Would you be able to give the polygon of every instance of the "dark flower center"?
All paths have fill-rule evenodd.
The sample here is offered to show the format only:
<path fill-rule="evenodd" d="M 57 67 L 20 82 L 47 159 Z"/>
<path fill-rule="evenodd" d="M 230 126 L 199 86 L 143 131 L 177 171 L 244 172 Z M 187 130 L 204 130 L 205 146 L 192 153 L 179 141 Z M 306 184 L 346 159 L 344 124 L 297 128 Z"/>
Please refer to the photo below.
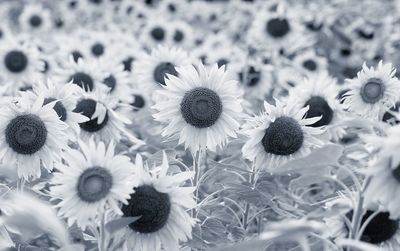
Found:
<path fill-rule="evenodd" d="M 122 210 L 124 216 L 129 217 L 141 216 L 138 220 L 130 224 L 129 226 L 131 229 L 140 233 L 152 233 L 157 231 L 163 228 L 166 224 L 168 220 L 171 208 L 171 202 L 168 194 L 159 192 L 153 187 L 149 185 L 143 185 L 136 188 L 134 193 L 132 193 L 127 205 L 123 205 Z"/>
<path fill-rule="evenodd" d="M 44 123 L 37 115 L 31 114 L 23 114 L 25 115 L 20 115 L 11 120 L 7 126 L 5 131 L 6 141 L 11 148 L 16 152 L 20 154 L 33 154 L 41 149 L 44 145 L 46 141 L 47 137 L 47 131 L 46 127 Z"/>
<path fill-rule="evenodd" d="M 311 71 L 315 71 L 317 69 L 317 65 L 315 61 L 310 59 L 303 62 L 303 67 Z"/>
<path fill-rule="evenodd" d="M 78 181 L 77 188 L 78 195 L 80 199 L 86 202 L 91 203 L 96 202 L 104 198 L 108 195 L 113 184 L 113 179 L 111 173 L 106 169 L 102 167 L 94 166 L 96 167 L 91 167 L 85 170 L 80 176 Z"/>
<path fill-rule="evenodd" d="M 72 80 L 74 84 L 78 85 L 80 87 L 86 91 L 92 91 L 94 87 L 94 82 L 91 76 L 83 72 L 77 72 L 70 77 L 70 81 Z"/>
<path fill-rule="evenodd" d="M 181 114 L 186 122 L 198 128 L 205 128 L 214 125 L 220 116 L 222 112 L 222 103 L 219 96 L 213 91 L 207 88 L 199 87 L 186 92 L 180 105 Z"/>
<path fill-rule="evenodd" d="M 250 87 L 256 86 L 259 82 L 261 77 L 261 72 L 256 70 L 253 66 L 250 66 L 248 69 L 246 77 L 248 79 L 244 79 L 245 75 L 244 77 L 243 71 L 239 73 L 239 78 L 241 81 L 241 82 Z"/>
<path fill-rule="evenodd" d="M 115 88 L 116 84 L 116 78 L 112 75 L 109 76 L 103 80 L 103 83 L 109 87 L 110 88 L 110 92 L 113 92 Z"/>
<path fill-rule="evenodd" d="M 369 222 L 362 235 L 361 240 L 373 244 L 378 244 L 386 241 L 391 239 L 396 233 L 398 229 L 399 225 L 399 220 L 393 220 L 389 218 L 390 214 L 387 212 L 380 212 Z M 364 224 L 367 219 L 375 212 L 371 210 L 367 210 L 367 212 L 363 215 L 361 224 Z M 351 221 L 353 214 L 353 209 L 345 216 Z"/>
<path fill-rule="evenodd" d="M 79 51 L 74 51 L 71 53 L 73 57 L 73 59 L 76 63 L 77 61 L 78 63 L 78 59 L 80 58 L 83 58 L 82 52 L 81 54 Z"/>
<path fill-rule="evenodd" d="M 133 57 L 129 57 L 126 59 L 122 61 L 124 62 L 122 62 L 124 66 L 124 71 L 129 71 L 129 73 L 132 69 L 132 64 L 134 60 L 134 58 Z"/>
<path fill-rule="evenodd" d="M 357 67 L 346 66 L 343 70 L 342 72 L 345 77 L 348 78 L 352 78 L 356 77 L 359 70 L 359 68 Z"/>
<path fill-rule="evenodd" d="M 90 120 L 79 124 L 80 127 L 84 130 L 88 132 L 95 132 L 100 130 L 107 124 L 109 117 L 108 118 L 108 113 L 107 111 L 104 119 L 99 125 L 98 120 L 98 118 L 90 119 L 93 115 L 95 113 L 97 101 L 90 99 L 84 99 L 80 101 L 79 101 L 75 109 L 74 108 L 74 112 L 80 113 L 85 116 L 89 118 Z"/>
<path fill-rule="evenodd" d="M 285 116 L 283 116 L 278 118 L 272 123 L 268 127 L 262 140 L 262 144 L 266 152 L 269 153 L 279 155 L 289 155 L 294 153 L 298 151 L 301 147 L 303 143 L 304 137 L 302 129 L 299 123 L 295 119 Z"/>
<path fill-rule="evenodd" d="M 25 70 L 28 64 L 28 59 L 25 53 L 21 51 L 17 50 L 13 50 L 9 52 L 5 55 L 4 62 L 8 70 L 9 70 L 12 72 L 17 73 L 21 72 Z"/>
<path fill-rule="evenodd" d="M 165 36 L 165 32 L 163 28 L 159 27 L 155 27 L 151 32 L 151 35 L 155 40 L 160 41 L 164 40 Z"/>
<path fill-rule="evenodd" d="M 364 102 L 371 104 L 373 104 L 379 101 L 383 96 L 385 88 L 383 83 L 382 80 L 375 78 L 370 78 L 367 83 L 363 85 L 363 86 L 360 90 L 360 94 Z"/>
<path fill-rule="evenodd" d="M 400 106 L 400 102 L 396 102 L 396 105 L 394 107 L 390 108 L 390 110 L 384 113 L 382 120 L 382 121 L 393 124 L 398 124 L 399 122 L 395 116 L 394 117 L 393 113 L 399 112 Z"/>
<path fill-rule="evenodd" d="M 357 32 L 358 36 L 361 38 L 368 40 L 370 40 L 374 38 L 374 33 L 372 32 L 365 32 L 364 30 L 360 29 L 358 29 Z"/>
<path fill-rule="evenodd" d="M 182 31 L 178 30 L 176 30 L 173 38 L 175 40 L 173 41 L 180 42 L 184 39 L 184 33 Z"/>
<path fill-rule="evenodd" d="M 217 63 L 218 67 L 223 67 L 221 66 L 226 65 L 230 62 L 227 60 L 228 59 L 222 58 L 218 60 Z"/>
<path fill-rule="evenodd" d="M 351 55 L 352 53 L 351 49 L 349 48 L 343 48 L 340 50 L 340 54 L 345 57 L 347 57 Z"/>
<path fill-rule="evenodd" d="M 399 182 L 400 182 L 400 165 L 396 167 L 392 172 L 394 178 Z"/>
<path fill-rule="evenodd" d="M 163 85 L 167 85 L 165 84 L 165 80 L 166 74 L 170 74 L 176 76 L 178 76 L 178 73 L 175 68 L 174 64 L 173 64 L 169 62 L 162 62 L 156 67 L 153 73 L 153 77 L 155 81 Z"/>
<path fill-rule="evenodd" d="M 94 56 L 98 57 L 104 54 L 105 49 L 103 45 L 100 43 L 95 43 L 91 48 L 91 52 L 92 52 Z"/>
<path fill-rule="evenodd" d="M 290 25 L 287 19 L 283 18 L 284 19 L 278 18 L 274 18 L 270 20 L 269 20 L 266 25 L 266 30 L 272 37 L 277 38 L 281 38 L 288 34 L 290 30 Z"/>
<path fill-rule="evenodd" d="M 136 108 L 140 108 L 139 109 L 144 107 L 145 106 L 145 102 L 144 98 L 140 95 L 134 95 L 134 100 L 132 104 L 130 104 Z"/>
<path fill-rule="evenodd" d="M 39 27 L 42 23 L 42 19 L 41 17 L 37 15 L 33 15 L 29 20 L 30 24 L 34 27 Z"/>
<path fill-rule="evenodd" d="M 61 121 L 66 121 L 67 116 L 67 112 L 63 104 L 59 101 L 57 101 L 54 106 L 53 108 L 55 112 L 56 112 L 58 116 Z M 55 98 L 46 98 L 44 101 L 44 105 L 45 105 L 56 100 Z"/>
<path fill-rule="evenodd" d="M 305 106 L 309 106 L 309 109 L 306 115 L 306 118 L 310 118 L 322 116 L 322 118 L 318 121 L 311 125 L 310 126 L 314 127 L 318 127 L 322 126 L 327 125 L 332 121 L 333 115 L 333 111 L 325 99 L 319 96 L 312 96 L 305 104 Z"/>
<path fill-rule="evenodd" d="M 94 4 L 98 4 L 102 3 L 102 0 L 90 0 L 88 1 Z"/>

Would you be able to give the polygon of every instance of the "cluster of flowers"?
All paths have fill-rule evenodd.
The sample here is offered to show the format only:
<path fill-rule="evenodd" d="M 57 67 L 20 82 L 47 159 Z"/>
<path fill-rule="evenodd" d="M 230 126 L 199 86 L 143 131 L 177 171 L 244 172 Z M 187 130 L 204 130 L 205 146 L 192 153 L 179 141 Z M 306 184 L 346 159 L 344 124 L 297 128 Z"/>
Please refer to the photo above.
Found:
<path fill-rule="evenodd" d="M 400 83 L 395 68 L 400 65 L 399 2 L 395 1 L 354 1 L 234 0 L 230 1 L 180 0 L 23 0 L 0 2 L 0 198 L 0 250 L 97 250 L 101 251 L 258 250 L 400 250 L 400 200 L 396 197 L 400 188 L 400 158 L 395 156 L 400 149 Z"/>

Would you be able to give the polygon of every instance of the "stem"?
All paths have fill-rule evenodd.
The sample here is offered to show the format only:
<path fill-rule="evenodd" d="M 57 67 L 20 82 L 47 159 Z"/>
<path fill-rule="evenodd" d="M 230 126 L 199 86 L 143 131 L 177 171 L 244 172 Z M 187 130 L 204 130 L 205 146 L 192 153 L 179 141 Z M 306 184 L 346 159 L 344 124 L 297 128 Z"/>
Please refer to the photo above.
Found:
<path fill-rule="evenodd" d="M 250 208 L 250 203 L 246 202 L 244 215 L 243 220 L 243 227 L 246 231 L 248 224 L 248 220 Z M 253 186 L 254 186 L 255 180 L 256 171 L 255 170 L 255 165 L 253 164 L 252 168 L 252 172 L 249 178 L 249 183 Z"/>
<path fill-rule="evenodd" d="M 106 244 L 106 238 L 105 223 L 105 219 L 106 217 L 105 212 L 104 212 L 101 217 L 100 229 L 99 233 L 99 237 L 100 237 L 98 242 L 99 250 L 100 251 L 107 251 Z"/>
<path fill-rule="evenodd" d="M 360 228 L 360 225 L 363 214 L 363 210 L 364 198 L 363 194 L 370 182 L 371 178 L 369 175 L 364 181 L 363 185 L 361 189 L 358 193 L 358 202 L 353 214 L 352 221 L 352 227 L 349 236 L 350 239 L 353 239 L 358 236 L 358 232 Z"/>
<path fill-rule="evenodd" d="M 200 174 L 200 160 L 201 150 L 198 150 L 193 157 L 193 171 L 195 174 L 194 173 L 193 186 L 197 187 L 196 188 L 195 193 L 195 197 L 196 203 L 196 205 L 198 201 L 198 197 L 199 183 L 198 185 Z M 195 207 L 192 211 L 192 216 L 194 217 L 197 213 L 196 214 L 196 209 Z"/>
<path fill-rule="evenodd" d="M 19 192 L 23 192 L 24 190 L 25 180 L 22 176 L 21 178 L 18 178 L 17 181 L 17 189 Z"/>

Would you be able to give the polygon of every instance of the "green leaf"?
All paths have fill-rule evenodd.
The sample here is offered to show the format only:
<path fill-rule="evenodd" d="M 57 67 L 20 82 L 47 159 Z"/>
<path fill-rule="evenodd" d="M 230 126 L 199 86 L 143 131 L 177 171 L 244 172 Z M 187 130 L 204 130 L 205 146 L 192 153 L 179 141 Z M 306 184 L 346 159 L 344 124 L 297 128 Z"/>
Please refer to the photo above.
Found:
<path fill-rule="evenodd" d="M 117 219 L 111 221 L 107 223 L 105 227 L 108 233 L 112 234 L 121 229 L 138 220 L 141 216 L 137 216 L 139 217 L 124 217 Z"/>

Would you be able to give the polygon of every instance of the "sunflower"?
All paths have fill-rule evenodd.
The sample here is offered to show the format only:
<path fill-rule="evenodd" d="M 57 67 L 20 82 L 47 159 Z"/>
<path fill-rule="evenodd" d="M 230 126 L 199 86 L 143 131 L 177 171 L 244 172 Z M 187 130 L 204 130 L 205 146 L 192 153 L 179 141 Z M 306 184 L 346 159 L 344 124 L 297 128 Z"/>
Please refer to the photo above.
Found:
<path fill-rule="evenodd" d="M 67 62 L 64 61 L 64 64 L 55 70 L 55 81 L 62 83 L 68 83 L 72 81 L 72 83 L 77 85 L 86 91 L 92 91 L 98 89 L 103 89 L 106 87 L 100 82 L 106 77 L 106 73 L 100 69 L 97 61 L 85 61 L 81 58 L 78 58 L 77 62 L 74 61 L 73 56 L 70 56 Z"/>
<path fill-rule="evenodd" d="M 78 141 L 80 150 L 72 149 L 67 150 L 63 155 L 65 162 L 56 164 L 59 172 L 55 173 L 50 182 L 52 186 L 50 192 L 53 200 L 59 200 L 56 206 L 59 208 L 59 215 L 68 219 L 68 224 L 71 225 L 76 222 L 82 227 L 87 226 L 91 220 L 93 220 L 100 216 L 107 210 L 111 210 L 118 215 L 122 215 L 120 208 L 120 203 L 127 204 L 129 196 L 132 192 L 135 184 L 134 171 L 134 167 L 130 160 L 127 156 L 114 153 L 115 145 L 112 141 L 107 145 L 103 142 L 95 143 L 94 139 L 90 139 L 87 144 L 82 141 Z"/>
<path fill-rule="evenodd" d="M 43 96 L 39 96 L 33 103 L 24 101 L 16 103 L 9 103 L 1 108 L 0 113 L 2 117 L 0 124 L 0 158 L 3 163 L 13 163 L 16 165 L 18 176 L 22 177 L 26 180 L 40 177 L 41 173 L 41 166 L 50 171 L 52 170 L 55 162 L 61 161 L 61 153 L 63 149 L 67 148 L 68 138 L 66 133 L 67 125 L 59 119 L 54 109 L 55 101 L 44 105 L 45 100 Z"/>
<path fill-rule="evenodd" d="M 65 64 L 65 62 L 69 60 L 71 56 L 75 62 L 78 62 L 78 59 L 85 59 L 85 55 L 84 50 L 81 45 L 83 40 L 82 35 L 79 31 L 77 31 L 68 36 L 67 36 L 63 34 L 56 35 L 54 39 L 56 44 L 58 45 L 58 49 L 55 53 L 55 58 L 57 62 L 61 65 Z"/>
<path fill-rule="evenodd" d="M 297 102 L 301 108 L 304 107 L 309 106 L 309 110 L 306 114 L 305 118 L 309 118 L 323 116 L 318 122 L 310 125 L 312 127 L 318 127 L 323 126 L 327 129 L 324 134 L 328 140 L 338 141 L 345 133 L 345 128 L 341 124 L 346 116 L 340 103 L 336 96 L 339 94 L 339 89 L 335 79 L 331 78 L 326 72 L 321 72 L 318 74 L 314 74 L 304 79 L 304 81 L 295 87 L 289 90 L 289 102 Z"/>
<path fill-rule="evenodd" d="M 102 70 L 101 71 L 106 73 L 104 78 L 101 82 L 107 89 L 109 95 L 117 99 L 121 102 L 127 104 L 132 102 L 132 94 L 131 81 L 130 77 L 129 72 L 124 70 L 125 66 L 122 62 L 115 63 L 111 60 L 100 60 L 100 66 Z"/>
<path fill-rule="evenodd" d="M 19 18 L 19 23 L 23 31 L 30 33 L 36 33 L 43 34 L 51 28 L 52 23 L 51 18 L 51 14 L 50 10 L 45 8 L 39 4 L 29 4 L 24 6 L 24 8 Z"/>
<path fill-rule="evenodd" d="M 43 70 L 44 65 L 40 58 L 38 48 L 18 37 L 11 37 L 6 40 L 2 40 L 0 43 L 0 69 L 3 75 L 2 78 L 2 82 L 8 86 L 10 93 L 15 93 L 23 84 L 31 81 L 32 79 L 39 78 L 41 74 L 40 71 Z"/>
<path fill-rule="evenodd" d="M 139 39 L 140 39 L 142 45 L 144 45 L 149 51 L 153 48 L 158 45 L 167 44 L 170 40 L 172 31 L 171 33 L 170 27 L 166 21 L 153 16 L 149 16 L 147 20 L 149 22 L 146 22 L 144 28 L 141 30 Z"/>
<path fill-rule="evenodd" d="M 123 234 L 128 250 L 154 251 L 169 250 L 179 250 L 179 242 L 185 242 L 191 238 L 192 228 L 196 221 L 186 211 L 193 208 L 197 205 L 193 198 L 193 193 L 196 187 L 181 187 L 182 183 L 190 179 L 195 174 L 192 172 L 181 172 L 174 175 L 166 175 L 169 167 L 167 158 L 164 152 L 162 164 L 149 171 L 147 164 L 144 164 L 140 155 L 136 155 L 136 175 L 139 179 L 138 183 L 134 188 L 134 193 L 131 194 L 127 204 L 122 207 L 123 216 L 128 217 L 142 216 L 138 220 L 128 226 L 125 230 Z"/>
<path fill-rule="evenodd" d="M 375 70 L 373 67 L 368 68 L 365 62 L 361 71 L 357 74 L 357 78 L 347 80 L 347 83 L 350 89 L 346 94 L 344 98 L 344 104 L 348 109 L 350 111 L 363 116 L 376 119 L 381 117 L 386 111 L 395 106 L 395 102 L 399 100 L 398 90 L 400 89 L 400 82 L 396 76 L 395 78 L 395 70 L 390 63 L 388 64 L 383 64 L 381 60 Z"/>
<path fill-rule="evenodd" d="M 179 144 L 184 143 L 185 148 L 189 148 L 193 152 L 207 148 L 214 152 L 217 146 L 221 146 L 227 142 L 228 137 L 236 137 L 236 132 L 240 126 L 238 121 L 242 110 L 241 101 L 242 103 L 241 94 L 236 81 L 227 79 L 227 73 L 224 66 L 219 68 L 215 63 L 208 71 L 202 64 L 199 64 L 197 69 L 193 66 L 180 67 L 176 68 L 179 78 L 169 74 L 164 89 L 158 91 L 159 98 L 153 108 L 159 111 L 152 116 L 158 121 L 169 124 L 162 131 L 162 136 L 167 137 L 175 136 L 179 135 Z"/>
<path fill-rule="evenodd" d="M 363 210 L 360 225 L 363 230 L 360 234 L 360 240 L 377 246 L 383 251 L 393 251 L 397 250 L 400 243 L 400 236 L 399 219 L 395 218 L 387 211 L 381 208 L 378 204 L 368 202 Z M 329 207 L 338 203 L 342 203 L 343 213 L 331 216 L 324 219 L 325 220 L 328 232 L 330 238 L 345 238 L 349 236 L 349 232 L 350 226 L 347 224 L 352 221 L 354 210 L 350 198 L 340 198 L 326 205 Z"/>
<path fill-rule="evenodd" d="M 141 145 L 143 142 L 130 133 L 126 128 L 127 125 L 131 123 L 131 121 L 117 111 L 118 105 L 118 99 L 114 98 L 104 91 L 86 92 L 81 91 L 81 94 L 76 103 L 76 107 L 74 108 L 73 112 L 82 114 L 90 119 L 84 123 L 79 123 L 81 136 L 86 139 L 93 137 L 96 139 L 94 140 L 109 142 L 112 140 L 119 142 L 123 135 L 133 142 Z"/>
<path fill-rule="evenodd" d="M 85 122 L 89 120 L 89 118 L 79 113 L 73 112 L 76 106 L 77 99 L 77 95 L 80 91 L 78 86 L 71 83 L 59 85 L 54 84 L 52 80 L 48 79 L 46 82 L 40 81 L 34 83 L 32 87 L 32 91 L 21 92 L 22 96 L 34 101 L 40 96 L 44 96 L 44 105 L 54 102 L 55 103 L 53 109 L 57 114 L 60 120 L 67 124 L 70 128 L 70 138 L 75 139 L 77 133 L 78 135 L 80 130 L 78 124 Z M 21 100 L 25 100 L 24 98 Z"/>
<path fill-rule="evenodd" d="M 325 58 L 317 55 L 314 50 L 307 50 L 295 56 L 293 60 L 294 65 L 302 72 L 306 73 L 306 74 L 322 72 L 326 72 L 327 70 L 327 62 Z"/>
<path fill-rule="evenodd" d="M 255 97 L 263 101 L 267 95 L 272 91 L 273 87 L 271 83 L 272 79 L 272 75 L 268 66 L 257 61 L 253 61 L 245 65 L 238 74 L 238 79 L 243 87 L 245 92 L 250 98 Z"/>
<path fill-rule="evenodd" d="M 135 71 L 138 81 L 137 81 L 141 88 L 151 93 L 157 89 L 161 89 L 161 86 L 165 86 L 167 77 L 167 74 L 175 76 L 178 76 L 178 71 L 177 73 L 176 67 L 188 65 L 192 62 L 191 61 L 187 53 L 181 49 L 175 48 L 170 48 L 162 46 L 158 46 L 156 49 L 152 50 L 150 55 L 147 54 L 135 61 L 134 67 Z"/>
<path fill-rule="evenodd" d="M 248 40 L 252 45 L 268 51 L 278 51 L 282 50 L 293 51 L 293 47 L 297 47 L 301 38 L 307 36 L 300 36 L 303 28 L 293 13 L 285 9 L 284 5 L 280 5 L 275 12 L 268 9 L 261 9 L 257 13 L 248 33 Z"/>
<path fill-rule="evenodd" d="M 323 143 L 314 136 L 324 132 L 318 127 L 311 127 L 310 125 L 317 123 L 322 117 L 305 118 L 309 109 L 308 105 L 300 110 L 296 102 L 292 102 L 285 104 L 276 99 L 276 107 L 264 101 L 265 112 L 255 117 L 249 118 L 247 122 L 243 127 L 243 132 L 249 138 L 242 149 L 244 157 L 254 162 L 257 168 L 272 170 L 280 166 L 291 159 L 301 157 L 310 153 L 313 148 L 320 147 Z"/>

